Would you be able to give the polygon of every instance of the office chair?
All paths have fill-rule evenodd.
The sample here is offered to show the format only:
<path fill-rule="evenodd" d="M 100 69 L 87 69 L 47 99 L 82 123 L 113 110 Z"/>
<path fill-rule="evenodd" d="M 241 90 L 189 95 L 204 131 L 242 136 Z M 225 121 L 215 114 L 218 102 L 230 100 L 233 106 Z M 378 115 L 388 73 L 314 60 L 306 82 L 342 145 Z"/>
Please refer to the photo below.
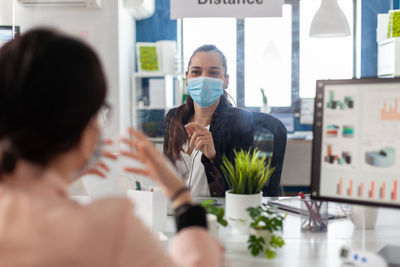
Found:
<path fill-rule="evenodd" d="M 253 147 L 259 149 L 261 153 L 267 156 L 267 158 L 271 158 L 271 167 L 275 167 L 275 170 L 266 184 L 263 189 L 263 196 L 278 196 L 280 191 L 280 182 L 285 151 L 287 139 L 287 130 L 283 123 L 278 119 L 268 114 L 257 112 L 252 112 L 254 124 L 254 136 Z"/>

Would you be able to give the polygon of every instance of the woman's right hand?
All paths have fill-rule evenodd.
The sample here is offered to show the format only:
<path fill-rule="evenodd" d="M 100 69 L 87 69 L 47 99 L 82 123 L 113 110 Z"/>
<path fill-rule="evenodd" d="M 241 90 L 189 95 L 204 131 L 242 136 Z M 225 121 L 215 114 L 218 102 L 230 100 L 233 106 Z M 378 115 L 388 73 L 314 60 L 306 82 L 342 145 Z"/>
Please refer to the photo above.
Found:
<path fill-rule="evenodd" d="M 156 182 L 160 187 L 166 196 L 170 198 L 177 192 L 185 186 L 184 182 L 177 173 L 172 165 L 155 147 L 143 134 L 129 127 L 128 131 L 131 137 L 130 139 L 125 138 L 121 138 L 121 141 L 129 146 L 133 152 L 127 151 L 120 151 L 120 155 L 137 160 L 144 164 L 145 168 L 139 168 L 125 167 L 124 170 L 128 172 L 147 176 Z M 191 197 L 189 191 L 187 191 L 182 194 L 173 202 L 173 206 L 177 207 L 185 203 L 191 203 Z"/>
<path fill-rule="evenodd" d="M 95 175 L 101 178 L 106 178 L 107 175 L 110 170 L 108 166 L 103 160 L 99 160 L 94 166 L 92 166 L 88 169 L 82 173 L 81 177 L 87 175 Z M 117 160 L 117 156 L 114 154 L 106 150 L 102 150 L 102 158 L 106 158 L 115 161 Z M 102 141 L 104 146 L 111 145 L 114 143 L 111 139 L 106 139 Z"/>

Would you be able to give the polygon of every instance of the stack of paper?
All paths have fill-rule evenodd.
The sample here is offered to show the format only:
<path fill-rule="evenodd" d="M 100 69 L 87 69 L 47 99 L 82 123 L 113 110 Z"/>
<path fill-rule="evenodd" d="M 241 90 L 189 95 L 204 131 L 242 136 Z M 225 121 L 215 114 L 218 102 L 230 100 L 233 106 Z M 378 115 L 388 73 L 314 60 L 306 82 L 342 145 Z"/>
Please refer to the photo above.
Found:
<path fill-rule="evenodd" d="M 149 104 L 150 108 L 165 108 L 165 80 L 163 79 L 159 79 L 153 78 L 155 79 L 149 79 Z"/>

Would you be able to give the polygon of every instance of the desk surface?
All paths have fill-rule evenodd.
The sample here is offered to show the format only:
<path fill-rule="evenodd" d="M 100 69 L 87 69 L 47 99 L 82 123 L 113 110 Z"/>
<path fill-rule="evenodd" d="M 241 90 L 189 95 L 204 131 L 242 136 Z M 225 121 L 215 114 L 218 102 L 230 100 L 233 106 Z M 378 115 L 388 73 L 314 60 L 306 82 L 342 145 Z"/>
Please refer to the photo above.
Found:
<path fill-rule="evenodd" d="M 295 214 L 289 213 L 284 223 L 284 229 L 282 234 L 285 241 L 284 247 L 278 250 L 276 258 L 272 260 L 267 260 L 262 254 L 255 258 L 247 251 L 247 236 L 243 235 L 233 234 L 229 226 L 225 228 L 221 227 L 219 233 L 219 239 L 225 245 L 227 253 L 233 267 L 242 267 L 265 266 L 272 267 L 276 266 L 293 267 L 297 266 L 306 267 L 320 266 L 329 267 L 339 267 L 341 263 L 339 256 L 339 250 L 344 245 L 356 249 L 361 249 L 361 230 L 355 229 L 351 221 L 347 219 L 333 220 L 329 221 L 328 232 L 323 234 L 311 233 L 305 233 L 300 231 L 300 217 Z M 370 251 L 377 252 L 384 246 L 390 244 L 400 246 L 400 210 L 394 209 L 380 208 L 378 214 L 378 218 L 375 230 L 366 230 L 366 249 Z M 175 223 L 173 217 L 168 216 L 166 236 L 172 237 L 175 233 Z M 73 197 L 81 203 L 91 202 L 87 197 Z"/>
<path fill-rule="evenodd" d="M 232 234 L 230 227 L 220 228 L 219 235 L 219 239 L 226 246 L 227 254 L 233 267 L 256 266 L 266 266 L 271 267 L 276 266 L 293 267 L 297 266 L 306 267 L 318 266 L 331 267 L 338 267 L 342 264 L 339 258 L 339 251 L 342 246 L 346 245 L 357 250 L 361 248 L 361 230 L 355 228 L 349 219 L 334 220 L 330 221 L 328 227 L 328 232 L 323 234 L 313 233 L 305 233 L 300 231 L 300 216 L 289 213 L 284 223 L 283 237 L 285 241 L 285 245 L 278 250 L 276 258 L 272 260 L 267 260 L 262 254 L 254 258 L 247 250 L 247 235 Z M 400 246 L 400 210 L 388 209 L 379 208 L 377 224 L 374 230 L 366 230 L 366 249 L 371 251 L 378 252 L 384 245 L 391 244 Z M 172 217 L 170 217 L 168 222 L 169 236 L 173 235 L 174 227 Z"/>

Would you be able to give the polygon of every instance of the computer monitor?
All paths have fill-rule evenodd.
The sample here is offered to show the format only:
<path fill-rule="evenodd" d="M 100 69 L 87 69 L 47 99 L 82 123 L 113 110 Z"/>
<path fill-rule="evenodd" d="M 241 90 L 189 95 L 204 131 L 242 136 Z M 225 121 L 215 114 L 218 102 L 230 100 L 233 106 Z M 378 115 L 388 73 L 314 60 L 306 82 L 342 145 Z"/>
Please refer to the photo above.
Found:
<path fill-rule="evenodd" d="M 294 117 L 292 113 L 272 113 L 271 115 L 278 119 L 283 123 L 286 128 L 288 133 L 293 133 L 295 130 L 295 126 Z"/>
<path fill-rule="evenodd" d="M 313 198 L 324 200 L 370 205 L 400 207 L 400 79 L 396 78 L 390 79 L 367 78 L 369 79 L 337 80 L 329 80 L 317 81 L 315 104 L 313 135 L 312 174 L 311 194 Z"/>
<path fill-rule="evenodd" d="M 17 26 L 1 26 L 0 24 L 0 47 L 1 47 L 6 43 L 10 41 L 19 35 L 19 27 Z"/>

